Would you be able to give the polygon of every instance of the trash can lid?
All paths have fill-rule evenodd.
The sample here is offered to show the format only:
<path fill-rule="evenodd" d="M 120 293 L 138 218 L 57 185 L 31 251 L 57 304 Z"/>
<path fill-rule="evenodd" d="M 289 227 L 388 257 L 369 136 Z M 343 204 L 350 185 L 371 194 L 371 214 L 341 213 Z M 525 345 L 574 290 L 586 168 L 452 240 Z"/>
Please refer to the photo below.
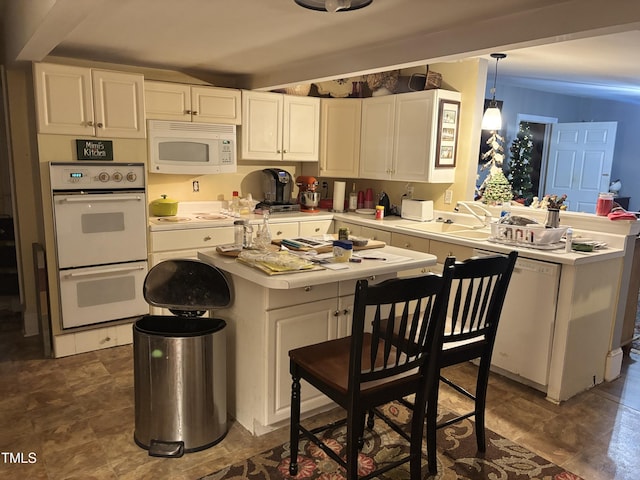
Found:
<path fill-rule="evenodd" d="M 174 310 L 187 311 L 197 311 L 210 310 L 229 306 L 232 302 L 232 296 L 229 282 L 222 271 L 211 265 L 195 259 L 174 259 L 161 262 L 150 269 L 144 281 L 143 296 L 150 305 Z"/>

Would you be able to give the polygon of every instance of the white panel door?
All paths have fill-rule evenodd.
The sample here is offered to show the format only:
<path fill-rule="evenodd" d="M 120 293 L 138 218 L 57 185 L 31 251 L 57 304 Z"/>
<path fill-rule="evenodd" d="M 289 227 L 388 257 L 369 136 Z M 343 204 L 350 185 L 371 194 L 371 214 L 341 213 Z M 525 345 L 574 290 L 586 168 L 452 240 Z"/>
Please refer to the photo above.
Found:
<path fill-rule="evenodd" d="M 593 122 L 588 123 L 565 123 L 552 125 L 551 137 L 544 193 L 559 196 L 566 193 L 568 209 L 572 211 L 595 213 L 595 207 L 599 193 L 608 191 L 614 151 L 617 126 L 617 122 Z"/>

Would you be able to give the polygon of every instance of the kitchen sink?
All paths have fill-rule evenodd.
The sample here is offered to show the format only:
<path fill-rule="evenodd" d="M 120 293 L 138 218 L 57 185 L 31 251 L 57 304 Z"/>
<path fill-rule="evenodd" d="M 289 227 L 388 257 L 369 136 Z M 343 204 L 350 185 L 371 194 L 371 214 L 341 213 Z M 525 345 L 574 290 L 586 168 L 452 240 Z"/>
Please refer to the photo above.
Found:
<path fill-rule="evenodd" d="M 469 225 L 456 223 L 432 222 L 427 222 L 423 223 L 415 223 L 402 225 L 402 228 L 413 230 L 426 232 L 441 233 L 449 233 L 463 231 L 473 231 L 473 227 Z"/>

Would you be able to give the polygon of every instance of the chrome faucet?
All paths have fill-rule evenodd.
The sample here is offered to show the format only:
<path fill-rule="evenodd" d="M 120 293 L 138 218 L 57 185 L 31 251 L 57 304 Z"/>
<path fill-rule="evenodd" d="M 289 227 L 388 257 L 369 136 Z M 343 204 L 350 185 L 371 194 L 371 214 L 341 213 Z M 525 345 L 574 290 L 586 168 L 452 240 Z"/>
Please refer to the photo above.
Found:
<path fill-rule="evenodd" d="M 472 202 L 458 201 L 453 211 L 459 212 L 460 211 L 459 207 L 465 207 L 466 210 L 481 223 L 481 226 L 475 228 L 481 228 L 485 227 L 490 223 L 493 218 L 491 212 L 476 202 Z M 483 219 L 473 208 L 480 210 L 484 215 Z"/>

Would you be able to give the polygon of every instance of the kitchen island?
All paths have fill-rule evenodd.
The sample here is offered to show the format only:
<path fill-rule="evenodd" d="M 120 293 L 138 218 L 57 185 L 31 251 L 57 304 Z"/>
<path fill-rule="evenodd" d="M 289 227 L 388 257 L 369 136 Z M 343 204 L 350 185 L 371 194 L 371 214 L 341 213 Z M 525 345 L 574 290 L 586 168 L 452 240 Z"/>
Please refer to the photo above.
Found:
<path fill-rule="evenodd" d="M 348 263 L 346 268 L 338 270 L 322 269 L 271 276 L 229 257 L 219 255 L 215 250 L 199 251 L 198 256 L 201 260 L 217 267 L 230 277 L 235 300 L 229 308 L 217 310 L 213 314 L 227 321 L 228 404 L 230 412 L 240 424 L 255 435 L 261 435 L 286 423 L 289 419 L 291 378 L 289 372 L 288 351 L 294 348 L 345 336 L 350 333 L 351 316 L 356 281 L 363 278 L 375 283 L 397 276 L 398 272 L 428 268 L 436 264 L 436 255 L 388 246 L 375 250 L 377 256 L 384 256 L 388 260 L 364 260 L 360 263 Z M 307 415 L 331 406 L 331 401 L 305 383 L 302 388 L 301 412 Z"/>

